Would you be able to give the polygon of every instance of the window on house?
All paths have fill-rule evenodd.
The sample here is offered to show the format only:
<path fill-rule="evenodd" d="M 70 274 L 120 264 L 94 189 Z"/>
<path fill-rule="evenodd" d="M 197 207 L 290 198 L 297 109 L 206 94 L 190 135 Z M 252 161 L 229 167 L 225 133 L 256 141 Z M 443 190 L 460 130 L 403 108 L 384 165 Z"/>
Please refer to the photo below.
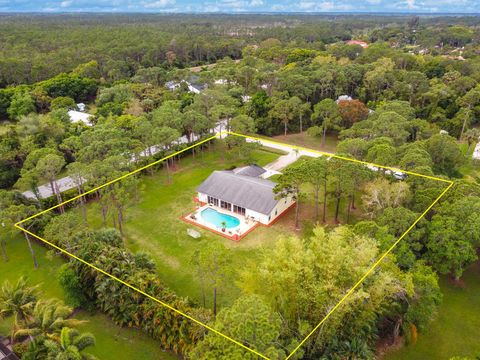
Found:
<path fill-rule="evenodd" d="M 220 201 L 216 198 L 209 196 L 208 197 L 208 203 L 215 206 L 218 206 L 219 202 Z"/>

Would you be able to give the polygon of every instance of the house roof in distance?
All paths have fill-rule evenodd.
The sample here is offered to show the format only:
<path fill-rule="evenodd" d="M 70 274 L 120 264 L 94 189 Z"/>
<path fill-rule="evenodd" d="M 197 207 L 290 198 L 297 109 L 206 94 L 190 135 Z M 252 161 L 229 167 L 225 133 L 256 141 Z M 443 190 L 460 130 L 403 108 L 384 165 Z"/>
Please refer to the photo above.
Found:
<path fill-rule="evenodd" d="M 359 45 L 363 48 L 367 48 L 368 47 L 368 43 L 364 41 L 358 40 L 350 40 L 345 43 L 348 45 Z"/>
<path fill-rule="evenodd" d="M 92 126 L 92 123 L 90 122 L 90 118 L 92 115 L 83 112 L 72 110 L 67 111 L 71 121 L 71 122 L 75 123 L 79 122 L 83 122 L 84 124 L 88 126 Z"/>
<path fill-rule="evenodd" d="M 235 169 L 234 171 L 214 171 L 197 189 L 198 192 L 208 195 L 244 208 L 252 210 L 265 215 L 269 215 L 278 202 L 273 191 L 276 184 L 272 181 L 252 176 L 243 175 L 235 172 L 237 169 L 241 172 L 247 170 L 241 170 L 249 167 Z"/>

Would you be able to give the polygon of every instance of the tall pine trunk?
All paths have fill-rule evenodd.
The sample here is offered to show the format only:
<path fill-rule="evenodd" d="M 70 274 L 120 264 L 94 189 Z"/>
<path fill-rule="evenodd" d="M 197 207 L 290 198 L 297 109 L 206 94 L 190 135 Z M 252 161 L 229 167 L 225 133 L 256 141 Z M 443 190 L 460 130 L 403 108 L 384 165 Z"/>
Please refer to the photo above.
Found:
<path fill-rule="evenodd" d="M 325 178 L 324 184 L 324 188 L 323 205 L 323 223 L 327 222 L 326 221 L 326 217 L 327 195 L 327 182 Z"/>
<path fill-rule="evenodd" d="M 88 223 L 86 207 L 86 201 L 84 196 L 80 196 L 79 200 L 80 202 L 82 213 L 85 225 L 88 227 Z M 79 195 L 83 195 L 83 191 L 81 185 L 78 185 L 77 187 Z"/>
<path fill-rule="evenodd" d="M 350 217 L 353 201 L 353 193 L 350 197 L 349 202 L 347 207 L 347 211 L 346 222 L 348 225 L 350 218 Z"/>
<path fill-rule="evenodd" d="M 9 260 L 6 250 L 6 242 L 4 238 L 3 238 L 1 239 L 0 240 L 0 247 L 4 261 L 8 262 Z"/>
<path fill-rule="evenodd" d="M 341 196 L 337 197 L 336 203 L 335 216 L 335 223 L 339 223 L 338 219 L 339 213 L 340 203 L 341 197 L 339 197 Z"/>
<path fill-rule="evenodd" d="M 23 231 L 25 238 L 27 242 L 28 247 L 31 254 L 35 269 L 36 268 L 38 268 L 38 263 L 36 257 L 35 252 L 32 245 L 31 241 L 28 234 L 24 231 Z M 23 225 L 21 225 L 20 226 L 23 230 Z"/>
<path fill-rule="evenodd" d="M 296 202 L 295 219 L 295 229 L 298 230 L 299 228 L 299 205 L 300 201 L 299 196 L 299 190 L 297 187 L 296 194 Z"/>
<path fill-rule="evenodd" d="M 123 227 L 123 211 L 121 206 L 119 206 L 117 207 L 118 211 L 118 224 L 120 233 L 122 237 L 124 236 Z"/>
<path fill-rule="evenodd" d="M 57 200 L 57 204 L 62 204 L 63 201 L 61 195 L 60 191 L 56 182 L 56 179 L 52 179 L 51 182 L 51 186 L 53 190 L 53 194 L 56 196 Z M 61 215 L 62 214 L 64 214 L 64 206 L 62 205 L 59 207 Z"/>
<path fill-rule="evenodd" d="M 468 107 L 468 109 L 465 115 L 464 120 L 462 126 L 461 133 L 460 131 L 459 139 L 457 140 L 461 140 L 463 136 L 463 132 L 464 133 L 467 121 L 469 119 L 470 113 L 470 107 Z"/>
<path fill-rule="evenodd" d="M 324 124 L 323 129 L 322 140 L 322 144 L 321 145 L 323 149 L 325 147 L 326 139 L 326 127 Z"/>

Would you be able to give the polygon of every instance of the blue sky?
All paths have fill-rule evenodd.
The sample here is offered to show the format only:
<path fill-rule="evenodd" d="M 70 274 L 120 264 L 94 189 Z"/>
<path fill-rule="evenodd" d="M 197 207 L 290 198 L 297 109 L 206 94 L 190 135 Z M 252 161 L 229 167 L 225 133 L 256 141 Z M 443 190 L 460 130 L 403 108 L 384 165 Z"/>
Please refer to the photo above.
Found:
<path fill-rule="evenodd" d="M 172 12 L 232 12 L 236 13 L 249 12 L 349 12 L 353 11 L 368 12 L 414 12 L 475 13 L 480 11 L 480 0 L 322 0 L 318 1 L 310 0 L 0 0 L 0 12 L 23 12 L 27 11 L 44 12 Z"/>

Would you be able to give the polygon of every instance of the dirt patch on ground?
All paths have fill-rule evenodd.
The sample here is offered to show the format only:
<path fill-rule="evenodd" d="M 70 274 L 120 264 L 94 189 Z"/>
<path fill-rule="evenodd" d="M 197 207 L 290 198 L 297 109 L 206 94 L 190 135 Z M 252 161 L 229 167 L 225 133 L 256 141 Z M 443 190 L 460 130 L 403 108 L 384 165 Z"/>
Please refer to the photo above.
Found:
<path fill-rule="evenodd" d="M 376 358 L 380 360 L 384 358 L 386 354 L 393 352 L 400 349 L 401 348 L 405 345 L 405 339 L 402 337 L 398 337 L 396 341 L 394 342 L 393 343 L 393 339 L 390 335 L 389 337 L 382 338 L 377 341 L 376 348 Z"/>

